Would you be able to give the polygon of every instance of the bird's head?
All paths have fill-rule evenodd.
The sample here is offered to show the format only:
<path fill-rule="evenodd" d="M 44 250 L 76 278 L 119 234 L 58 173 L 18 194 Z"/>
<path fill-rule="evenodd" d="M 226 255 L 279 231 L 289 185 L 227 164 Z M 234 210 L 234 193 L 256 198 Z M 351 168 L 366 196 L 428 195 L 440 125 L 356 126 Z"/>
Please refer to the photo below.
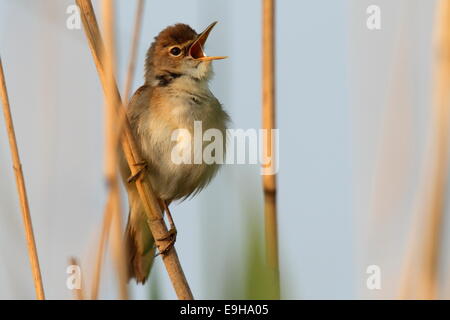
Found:
<path fill-rule="evenodd" d="M 179 76 L 189 76 L 198 80 L 207 80 L 212 74 L 211 61 L 227 58 L 222 56 L 206 56 L 204 49 L 207 38 L 217 22 L 214 22 L 198 35 L 191 27 L 185 24 L 177 24 L 166 28 L 156 37 L 147 54 L 146 67 L 146 82 L 151 82 L 166 74 L 171 74 Z"/>

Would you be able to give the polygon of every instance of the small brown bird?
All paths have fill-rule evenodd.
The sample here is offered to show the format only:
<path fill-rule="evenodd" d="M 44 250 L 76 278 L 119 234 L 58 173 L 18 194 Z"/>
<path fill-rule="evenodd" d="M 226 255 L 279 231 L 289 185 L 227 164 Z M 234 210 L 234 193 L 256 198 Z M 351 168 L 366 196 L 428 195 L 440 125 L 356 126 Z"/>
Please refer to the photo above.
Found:
<path fill-rule="evenodd" d="M 146 165 L 142 173 L 148 175 L 163 210 L 167 213 L 173 235 L 177 233 L 167 206 L 173 201 L 186 198 L 197 193 L 207 185 L 218 171 L 219 165 L 202 163 L 198 164 L 175 164 L 172 158 L 172 151 L 177 142 L 172 140 L 173 132 L 178 129 L 187 129 L 193 137 L 194 121 L 201 121 L 203 130 L 218 129 L 226 137 L 225 133 L 229 118 L 219 102 L 210 91 L 208 83 L 212 76 L 212 61 L 226 58 L 206 56 L 204 49 L 207 38 L 217 22 L 215 22 L 199 35 L 187 24 L 177 24 L 166 28 L 158 35 L 148 51 L 146 61 L 145 84 L 136 91 L 128 106 L 128 117 Z M 126 234 L 128 250 L 130 278 L 135 278 L 138 283 L 146 283 L 155 255 L 154 240 L 147 224 L 147 218 L 134 183 L 130 183 L 128 178 L 127 187 L 130 209 Z M 122 161 L 122 173 L 125 178 L 130 177 L 130 171 L 126 162 Z"/>

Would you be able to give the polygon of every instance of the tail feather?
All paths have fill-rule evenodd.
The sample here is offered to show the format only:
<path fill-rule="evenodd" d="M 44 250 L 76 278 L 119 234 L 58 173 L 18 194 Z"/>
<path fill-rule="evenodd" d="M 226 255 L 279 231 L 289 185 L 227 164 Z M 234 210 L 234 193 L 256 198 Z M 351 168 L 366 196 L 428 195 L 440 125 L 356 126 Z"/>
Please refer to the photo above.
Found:
<path fill-rule="evenodd" d="M 155 255 L 155 251 L 154 240 L 147 224 L 144 211 L 135 211 L 133 207 L 131 207 L 128 223 L 126 230 L 126 243 L 128 251 L 128 259 L 129 257 L 128 265 L 129 277 L 130 279 L 135 278 L 137 283 L 141 283 L 144 284 L 148 278 L 152 267 Z"/>
<path fill-rule="evenodd" d="M 127 227 L 125 233 L 125 239 L 128 252 L 128 268 L 129 278 L 135 278 L 138 283 L 145 283 L 149 276 L 155 255 L 155 243 L 147 223 L 147 218 L 141 203 L 140 197 L 134 184 L 126 183 L 131 174 L 123 153 L 120 152 L 121 171 L 124 182 L 128 192 L 128 199 L 130 211 L 129 214 Z"/>

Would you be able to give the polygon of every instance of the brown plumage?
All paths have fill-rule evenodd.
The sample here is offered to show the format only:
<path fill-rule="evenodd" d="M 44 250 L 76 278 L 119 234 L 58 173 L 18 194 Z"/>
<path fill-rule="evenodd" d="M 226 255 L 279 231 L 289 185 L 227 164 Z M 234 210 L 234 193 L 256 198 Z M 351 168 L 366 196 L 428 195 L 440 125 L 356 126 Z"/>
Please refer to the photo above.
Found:
<path fill-rule="evenodd" d="M 186 129 L 193 133 L 194 121 L 201 121 L 203 131 L 214 128 L 220 130 L 225 140 L 225 131 L 229 118 L 219 102 L 209 90 L 208 82 L 212 75 L 211 61 L 224 57 L 207 57 L 204 53 L 204 44 L 215 23 L 199 34 L 186 24 L 176 24 L 165 29 L 158 35 L 148 51 L 146 62 L 145 84 L 138 89 L 130 101 L 128 108 L 129 120 L 148 168 L 144 173 L 148 175 L 157 196 L 166 203 L 191 196 L 198 192 L 210 182 L 219 168 L 219 164 L 177 164 L 172 161 L 172 151 L 178 142 L 173 140 L 172 134 L 178 129 Z M 126 234 L 130 263 L 129 262 L 130 277 L 135 278 L 138 283 L 144 283 L 150 271 L 155 253 L 154 241 L 147 224 L 147 220 L 134 183 L 127 183 L 130 211 Z M 125 180 L 131 175 L 126 162 L 122 161 L 122 172 Z"/>

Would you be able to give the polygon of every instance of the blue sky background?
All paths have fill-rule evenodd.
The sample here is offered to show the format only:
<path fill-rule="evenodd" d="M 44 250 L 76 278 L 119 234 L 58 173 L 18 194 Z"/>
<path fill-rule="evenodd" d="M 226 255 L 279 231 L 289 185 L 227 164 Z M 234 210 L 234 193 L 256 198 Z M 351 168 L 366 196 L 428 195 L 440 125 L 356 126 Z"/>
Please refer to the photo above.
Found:
<path fill-rule="evenodd" d="M 411 130 L 404 134 L 408 142 L 413 131 L 423 147 L 426 127 L 421 117 L 429 95 L 429 89 L 415 90 L 416 81 L 430 76 L 430 44 L 434 1 L 372 1 L 286 0 L 277 2 L 277 102 L 280 133 L 279 210 L 280 258 L 284 299 L 350 299 L 374 296 L 365 289 L 365 268 L 369 263 L 382 265 L 389 279 L 393 279 L 403 254 L 401 250 L 405 232 L 402 228 L 411 216 L 404 215 L 387 223 L 392 229 L 387 230 L 371 220 L 375 211 L 410 212 L 407 204 L 399 209 L 396 201 L 375 210 L 371 199 L 378 189 L 374 177 L 393 170 L 387 154 L 387 167 L 379 167 L 379 140 L 383 135 L 384 116 L 396 111 L 416 119 Z M 72 254 L 80 258 L 87 273 L 91 272 L 105 195 L 102 173 L 103 141 L 102 121 L 103 101 L 97 76 L 83 32 L 66 28 L 66 7 L 74 2 L 66 0 L 0 0 L 0 52 L 5 65 L 17 134 L 30 197 L 31 209 L 48 298 L 72 298 L 65 286 L 67 260 Z M 195 199 L 181 203 L 172 209 L 179 230 L 177 249 L 187 277 L 197 298 L 221 298 L 231 269 L 239 281 L 245 258 L 245 236 L 255 225 L 262 230 L 262 200 L 261 179 L 258 166 L 225 166 L 212 184 Z M 228 55 L 229 59 L 215 63 L 215 77 L 210 87 L 231 115 L 234 128 L 259 128 L 261 119 L 261 6 L 258 0 L 247 1 L 229 0 L 149 1 L 146 6 L 134 90 L 143 82 L 143 63 L 146 51 L 156 34 L 165 27 L 176 22 L 188 23 L 199 32 L 215 19 L 220 22 L 210 37 L 207 48 L 210 55 Z M 5 132 L 0 129 L 0 298 L 34 298 Z M 133 1 L 118 1 L 118 77 L 122 88 L 127 65 L 135 7 Z M 405 74 L 402 70 L 412 70 L 409 78 L 412 87 L 404 91 L 414 102 L 389 100 L 390 84 Z M 366 9 L 369 4 L 379 4 L 383 11 L 383 29 L 377 33 L 366 30 Z M 162 265 L 158 260 L 152 280 L 161 287 L 163 298 L 176 298 Z M 107 298 L 116 297 L 112 271 L 108 268 L 100 296 Z M 420 165 L 420 149 L 407 158 L 416 160 L 408 169 L 415 173 Z M 381 296 L 390 297 L 395 294 L 396 281 L 389 281 Z M 397 37 L 416 53 L 406 61 Z M 134 297 L 145 298 L 149 289 L 132 286 Z M 389 194 L 381 194 L 379 204 L 391 196 L 396 199 L 395 189 Z M 413 195 L 402 194 L 404 203 L 411 203 Z M 393 147 L 405 145 L 404 141 L 395 139 Z M 392 181 L 404 182 L 403 176 L 395 176 Z M 402 153 L 396 158 L 399 162 L 407 154 Z M 391 265 L 392 257 L 396 257 L 397 264 Z"/>

